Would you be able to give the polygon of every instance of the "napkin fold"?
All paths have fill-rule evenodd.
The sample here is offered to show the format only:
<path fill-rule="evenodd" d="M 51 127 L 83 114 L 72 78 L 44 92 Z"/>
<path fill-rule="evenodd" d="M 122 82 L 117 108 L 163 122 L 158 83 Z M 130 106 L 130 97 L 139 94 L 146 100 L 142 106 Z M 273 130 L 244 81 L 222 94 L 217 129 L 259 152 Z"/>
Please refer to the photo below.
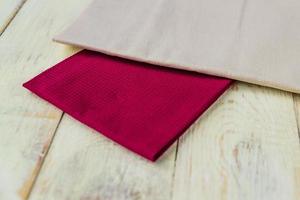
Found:
<path fill-rule="evenodd" d="M 232 81 L 228 79 L 205 75 L 197 73 L 168 68 L 164 68 L 153 65 L 105 55 L 97 52 L 83 50 L 52 67 L 24 84 L 24 87 L 51 103 L 81 122 L 94 129 L 123 146 L 148 159 L 154 161 L 214 102 L 230 85 Z"/>

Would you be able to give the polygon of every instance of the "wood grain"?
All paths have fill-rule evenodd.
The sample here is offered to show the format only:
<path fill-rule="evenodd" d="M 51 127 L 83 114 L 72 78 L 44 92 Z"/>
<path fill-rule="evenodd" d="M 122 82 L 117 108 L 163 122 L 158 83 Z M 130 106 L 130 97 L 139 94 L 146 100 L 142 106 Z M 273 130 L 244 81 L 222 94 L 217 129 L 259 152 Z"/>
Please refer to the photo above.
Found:
<path fill-rule="evenodd" d="M 281 200 L 295 200 L 300 198 L 299 192 L 300 152 L 292 94 L 272 89 L 245 84 L 237 83 L 231 89 L 193 128 L 190 132 L 180 139 L 175 175 L 173 200 L 188 199 L 219 199 L 268 200 L 272 199 Z"/>

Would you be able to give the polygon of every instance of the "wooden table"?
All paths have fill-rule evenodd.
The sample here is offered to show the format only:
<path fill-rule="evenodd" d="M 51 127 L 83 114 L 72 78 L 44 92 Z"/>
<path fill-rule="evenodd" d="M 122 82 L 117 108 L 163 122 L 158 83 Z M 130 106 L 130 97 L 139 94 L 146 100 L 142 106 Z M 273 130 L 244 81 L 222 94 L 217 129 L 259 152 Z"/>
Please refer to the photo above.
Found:
<path fill-rule="evenodd" d="M 91 0 L 0 0 L 0 199 L 7 200 L 21 199 L 106 200 L 192 200 L 196 199 L 207 200 L 222 199 L 239 200 L 293 200 L 300 199 L 300 148 L 298 135 L 300 123 L 300 95 L 243 83 L 236 83 L 191 128 L 156 163 L 152 163 L 120 147 L 84 125 L 76 121 L 61 111 L 22 88 L 22 83 L 79 50 L 52 42 L 52 37 L 59 32 L 78 16 Z"/>

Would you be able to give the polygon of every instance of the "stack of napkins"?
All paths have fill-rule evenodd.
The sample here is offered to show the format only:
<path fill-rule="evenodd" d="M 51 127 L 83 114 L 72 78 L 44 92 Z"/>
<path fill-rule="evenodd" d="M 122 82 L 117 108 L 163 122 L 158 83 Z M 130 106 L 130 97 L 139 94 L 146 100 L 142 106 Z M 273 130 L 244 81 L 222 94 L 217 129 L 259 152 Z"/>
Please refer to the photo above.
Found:
<path fill-rule="evenodd" d="M 186 1 L 176 0 L 171 1 L 161 0 L 124 0 L 120 1 L 102 0 L 95 0 L 70 27 L 54 39 L 63 43 L 79 46 L 87 49 L 63 61 L 24 84 L 25 87 L 85 124 L 129 149 L 151 160 L 156 160 L 232 83 L 229 78 L 300 93 L 300 1 L 291 0 L 287 1 L 275 0 L 271 2 L 257 0 L 251 1 L 223 0 L 190 0 Z"/>

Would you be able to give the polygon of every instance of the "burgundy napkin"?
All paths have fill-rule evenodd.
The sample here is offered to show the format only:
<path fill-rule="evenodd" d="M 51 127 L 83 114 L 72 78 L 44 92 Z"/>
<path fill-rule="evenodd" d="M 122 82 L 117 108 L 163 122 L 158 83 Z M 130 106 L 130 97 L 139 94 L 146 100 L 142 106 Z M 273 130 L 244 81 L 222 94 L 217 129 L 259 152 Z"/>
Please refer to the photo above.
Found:
<path fill-rule="evenodd" d="M 157 159 L 225 90 L 229 87 L 231 80 L 176 69 L 166 68 L 105 55 L 100 53 L 84 50 L 74 55 L 51 68 L 24 84 L 25 87 L 42 98 L 48 101 L 73 117 L 127 148 L 153 161 Z"/>

